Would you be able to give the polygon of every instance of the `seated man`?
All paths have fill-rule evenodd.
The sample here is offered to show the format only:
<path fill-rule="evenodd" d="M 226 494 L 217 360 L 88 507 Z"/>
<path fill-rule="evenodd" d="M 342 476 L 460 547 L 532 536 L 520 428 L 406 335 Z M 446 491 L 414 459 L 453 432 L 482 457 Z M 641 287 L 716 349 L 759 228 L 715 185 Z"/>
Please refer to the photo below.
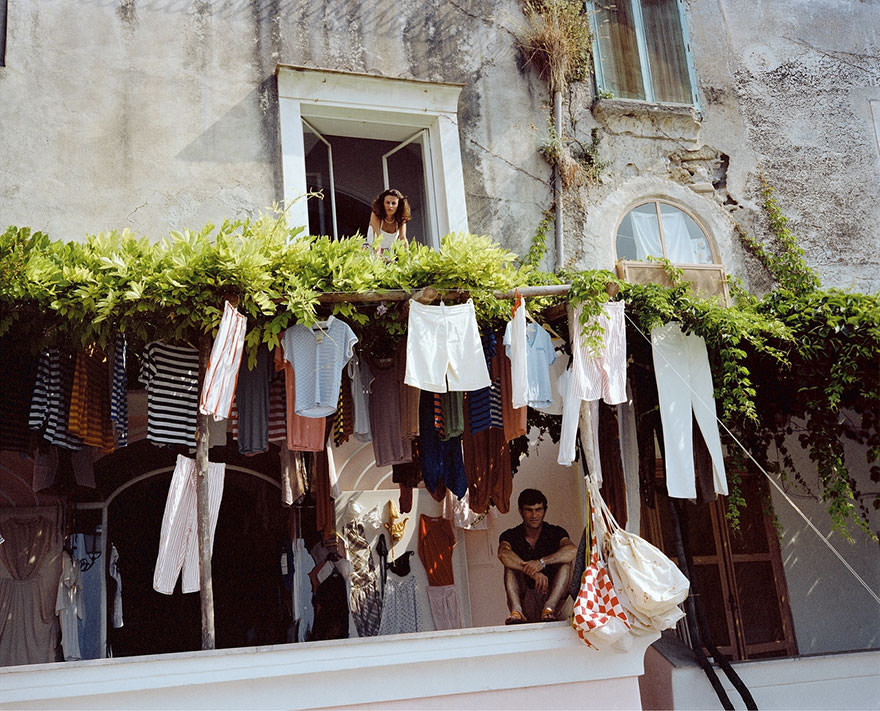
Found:
<path fill-rule="evenodd" d="M 544 522 L 547 505 L 547 499 L 541 491 L 534 489 L 524 489 L 518 497 L 518 508 L 524 523 L 501 533 L 499 544 L 498 557 L 505 567 L 504 576 L 509 612 L 504 624 L 516 624 L 532 621 L 553 621 L 557 619 L 557 609 L 568 589 L 572 566 L 577 550 L 564 528 Z"/>

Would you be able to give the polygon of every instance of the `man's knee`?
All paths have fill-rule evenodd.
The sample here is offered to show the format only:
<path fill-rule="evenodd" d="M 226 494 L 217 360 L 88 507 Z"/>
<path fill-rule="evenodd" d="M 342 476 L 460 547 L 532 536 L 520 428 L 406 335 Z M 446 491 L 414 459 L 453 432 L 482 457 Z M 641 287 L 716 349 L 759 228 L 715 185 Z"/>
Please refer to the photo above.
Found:
<path fill-rule="evenodd" d="M 555 584 L 557 581 L 564 582 L 569 582 L 573 568 L 572 563 L 568 562 L 569 563 L 563 563 L 557 564 L 558 566 L 551 582 Z"/>

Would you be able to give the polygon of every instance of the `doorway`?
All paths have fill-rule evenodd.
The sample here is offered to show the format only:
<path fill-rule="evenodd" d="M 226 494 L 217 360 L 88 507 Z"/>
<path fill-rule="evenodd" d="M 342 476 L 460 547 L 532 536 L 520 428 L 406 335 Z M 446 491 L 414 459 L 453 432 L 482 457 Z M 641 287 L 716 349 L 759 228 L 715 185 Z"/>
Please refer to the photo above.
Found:
<path fill-rule="evenodd" d="M 308 203 L 309 233 L 315 235 L 328 235 L 334 238 L 349 237 L 359 232 L 362 236 L 366 234 L 372 202 L 379 193 L 389 187 L 401 190 L 410 202 L 412 218 L 407 225 L 407 238 L 431 246 L 435 243 L 431 214 L 433 209 L 426 183 L 427 149 L 427 131 L 421 130 L 401 141 L 380 140 L 322 133 L 313 123 L 303 119 L 303 131 L 307 187 L 309 191 L 321 191 L 323 199 L 311 198 Z"/>
<path fill-rule="evenodd" d="M 286 511 L 280 507 L 278 486 L 243 469 L 227 466 L 212 558 L 212 572 L 217 648 L 226 648 L 286 642 L 290 620 L 289 593 L 285 590 L 280 561 L 283 553 L 287 521 Z M 129 486 L 112 499 L 107 514 L 109 537 L 119 552 L 119 566 L 122 577 L 124 626 L 115 630 L 108 622 L 108 643 L 114 657 L 198 650 L 201 644 L 200 599 L 199 593 L 181 594 L 179 578 L 172 596 L 154 592 L 152 584 L 165 501 L 173 469 L 168 467 Z M 108 609 L 112 608 L 112 587 L 108 591 Z"/>

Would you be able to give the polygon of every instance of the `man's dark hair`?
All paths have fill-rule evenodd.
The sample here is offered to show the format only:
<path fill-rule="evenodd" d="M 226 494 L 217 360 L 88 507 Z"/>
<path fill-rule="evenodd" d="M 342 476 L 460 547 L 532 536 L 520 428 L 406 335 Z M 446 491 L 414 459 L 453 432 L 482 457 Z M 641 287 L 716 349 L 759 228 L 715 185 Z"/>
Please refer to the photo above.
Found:
<path fill-rule="evenodd" d="M 525 506 L 529 506 L 541 504 L 547 509 L 547 500 L 545 495 L 540 491 L 536 489 L 527 488 L 520 493 L 518 499 L 518 508 L 521 509 Z"/>

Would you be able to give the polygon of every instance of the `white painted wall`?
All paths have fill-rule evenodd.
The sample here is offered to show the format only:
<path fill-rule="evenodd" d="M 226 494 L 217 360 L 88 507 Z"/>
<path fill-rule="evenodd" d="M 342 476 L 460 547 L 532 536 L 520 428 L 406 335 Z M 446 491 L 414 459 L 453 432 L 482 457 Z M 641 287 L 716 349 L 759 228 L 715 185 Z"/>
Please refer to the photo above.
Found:
<path fill-rule="evenodd" d="M 734 668 L 754 698 L 758 708 L 783 710 L 828 709 L 877 709 L 880 696 L 880 651 L 735 663 Z M 675 709 L 679 711 L 720 708 L 720 703 L 705 674 L 695 663 L 673 664 L 665 659 L 653 648 L 646 653 L 645 668 L 651 680 L 649 685 L 644 676 L 641 681 L 643 708 L 648 709 Z M 735 709 L 746 709 L 744 702 L 721 670 L 716 668 L 716 672 Z"/>

